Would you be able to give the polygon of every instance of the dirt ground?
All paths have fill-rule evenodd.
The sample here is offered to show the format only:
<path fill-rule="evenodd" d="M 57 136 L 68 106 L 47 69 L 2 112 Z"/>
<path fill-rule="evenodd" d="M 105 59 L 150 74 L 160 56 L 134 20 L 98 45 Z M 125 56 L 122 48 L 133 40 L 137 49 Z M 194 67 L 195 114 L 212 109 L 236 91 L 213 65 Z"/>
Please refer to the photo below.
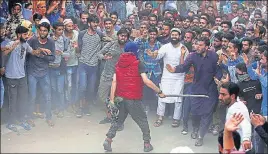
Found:
<path fill-rule="evenodd" d="M 55 153 L 102 153 L 104 152 L 102 144 L 106 136 L 105 135 L 109 128 L 110 124 L 101 125 L 97 123 L 104 117 L 104 112 L 98 107 L 94 107 L 91 116 L 85 116 L 80 119 L 76 118 L 73 114 L 66 112 L 64 118 L 60 119 L 53 117 L 55 124 L 54 128 L 48 127 L 48 126 L 43 119 L 36 119 L 36 127 L 29 131 L 24 130 L 20 127 L 20 135 L 17 135 L 17 133 L 11 132 L 6 128 L 4 124 L 1 125 L 1 153 Z M 174 148 L 180 146 L 187 146 L 197 153 L 217 153 L 217 137 L 207 134 L 204 140 L 204 145 L 201 147 L 194 147 L 195 140 L 191 140 L 190 133 L 187 135 L 181 135 L 182 125 L 178 128 L 172 128 L 171 125 L 172 121 L 166 118 L 163 125 L 158 128 L 153 127 L 153 123 L 157 116 L 150 112 L 148 116 L 152 140 L 151 142 L 154 147 L 153 153 L 169 153 Z M 112 144 L 113 152 L 116 153 L 143 153 L 143 147 L 142 134 L 139 128 L 129 115 L 125 123 L 125 129 L 117 134 Z"/>

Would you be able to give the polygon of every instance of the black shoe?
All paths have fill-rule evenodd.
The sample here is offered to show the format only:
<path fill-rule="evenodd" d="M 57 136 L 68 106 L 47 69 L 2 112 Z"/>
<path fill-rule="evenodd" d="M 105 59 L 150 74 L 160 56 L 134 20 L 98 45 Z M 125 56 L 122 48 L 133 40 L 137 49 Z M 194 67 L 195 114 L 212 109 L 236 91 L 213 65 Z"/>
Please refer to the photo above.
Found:
<path fill-rule="evenodd" d="M 121 131 L 124 130 L 124 124 L 123 124 L 120 126 L 119 127 L 117 131 Z"/>
<path fill-rule="evenodd" d="M 153 150 L 153 146 L 149 143 L 144 143 L 144 152 L 149 152 Z"/>
<path fill-rule="evenodd" d="M 196 142 L 195 145 L 196 146 L 202 146 L 203 144 L 203 138 L 201 138 L 199 137 Z"/>
<path fill-rule="evenodd" d="M 194 131 L 191 133 L 191 138 L 194 139 L 196 139 L 198 136 L 198 132 Z"/>
<path fill-rule="evenodd" d="M 181 130 L 181 134 L 186 135 L 188 134 L 188 127 L 185 127 L 184 125 L 182 132 Z"/>
<path fill-rule="evenodd" d="M 99 122 L 99 124 L 103 124 L 110 123 L 112 122 L 111 118 L 105 117 L 104 119 Z"/>
<path fill-rule="evenodd" d="M 111 152 L 112 151 L 111 144 L 112 140 L 110 139 L 106 139 L 103 144 L 104 150 L 108 152 Z"/>

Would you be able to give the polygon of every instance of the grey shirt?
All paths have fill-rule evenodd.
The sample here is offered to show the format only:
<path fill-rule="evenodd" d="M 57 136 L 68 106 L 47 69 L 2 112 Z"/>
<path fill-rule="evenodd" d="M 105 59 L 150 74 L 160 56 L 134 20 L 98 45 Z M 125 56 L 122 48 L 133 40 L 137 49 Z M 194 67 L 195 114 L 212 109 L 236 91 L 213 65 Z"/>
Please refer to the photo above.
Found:
<path fill-rule="evenodd" d="M 112 80 L 114 72 L 115 72 L 115 66 L 121 54 L 122 52 L 123 54 L 123 49 L 121 49 L 117 39 L 114 41 L 110 42 L 105 45 L 102 49 L 98 55 L 98 57 L 101 61 L 103 59 L 105 54 L 107 53 L 111 53 L 112 55 L 112 59 L 106 60 L 104 67 L 104 69 L 101 76 L 103 81 L 104 79 L 105 81 L 109 80 Z"/>
<path fill-rule="evenodd" d="M 7 61 L 5 75 L 7 78 L 14 79 L 19 79 L 25 77 L 25 62 L 26 52 L 31 53 L 32 53 L 32 49 L 29 45 L 28 43 L 19 43 L 16 48 L 12 51 L 9 54 Z M 8 46 L 12 46 L 15 41 L 13 41 L 9 43 Z"/>
<path fill-rule="evenodd" d="M 59 51 L 63 52 L 64 50 L 64 41 L 63 36 L 61 36 L 56 40 L 54 40 L 55 44 L 55 51 Z M 62 57 L 62 55 L 56 55 L 55 53 L 55 59 L 52 63 L 51 61 L 49 65 L 60 65 Z M 51 38 L 49 39 L 54 39 L 52 38 Z"/>
<path fill-rule="evenodd" d="M 55 60 L 55 43 L 53 39 L 48 38 L 46 43 L 41 45 L 37 37 L 33 36 L 29 41 L 28 39 L 28 44 L 35 50 L 37 50 L 39 48 L 44 48 L 48 49 L 53 53 L 50 55 L 45 55 L 41 57 L 33 55 L 29 55 L 28 64 L 28 73 L 36 77 L 42 77 L 48 73 L 48 68 L 49 62 L 51 62 Z"/>
<path fill-rule="evenodd" d="M 83 43 L 82 45 L 81 54 L 79 58 L 79 61 L 90 66 L 97 66 L 98 64 L 98 60 L 97 56 L 99 53 L 101 49 L 101 39 L 99 35 L 97 33 L 92 35 L 88 34 L 88 32 L 86 32 L 83 37 L 82 39 Z"/>

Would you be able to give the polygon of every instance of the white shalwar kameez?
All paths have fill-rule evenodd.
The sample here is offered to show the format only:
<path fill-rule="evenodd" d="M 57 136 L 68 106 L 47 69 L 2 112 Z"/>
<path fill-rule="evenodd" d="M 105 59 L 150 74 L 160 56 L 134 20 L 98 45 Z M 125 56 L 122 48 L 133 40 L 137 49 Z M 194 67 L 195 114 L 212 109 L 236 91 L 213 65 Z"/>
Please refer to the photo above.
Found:
<path fill-rule="evenodd" d="M 158 57 L 157 55 L 156 59 L 160 59 L 163 58 L 164 65 L 162 78 L 161 79 L 160 87 L 164 94 L 169 95 L 175 95 L 182 94 L 184 85 L 185 73 L 171 73 L 166 69 L 166 65 L 169 64 L 174 67 L 180 64 L 181 50 L 182 46 L 184 46 L 186 50 L 186 52 L 184 58 L 185 60 L 189 53 L 187 49 L 184 45 L 180 43 L 180 45 L 176 48 L 170 43 L 168 43 L 160 48 L 158 52 Z M 174 112 L 173 119 L 178 120 L 180 119 L 182 112 L 182 98 L 180 97 L 172 97 L 160 98 L 159 96 L 158 101 L 157 114 L 160 116 L 164 116 L 166 103 L 175 103 L 175 107 Z"/>

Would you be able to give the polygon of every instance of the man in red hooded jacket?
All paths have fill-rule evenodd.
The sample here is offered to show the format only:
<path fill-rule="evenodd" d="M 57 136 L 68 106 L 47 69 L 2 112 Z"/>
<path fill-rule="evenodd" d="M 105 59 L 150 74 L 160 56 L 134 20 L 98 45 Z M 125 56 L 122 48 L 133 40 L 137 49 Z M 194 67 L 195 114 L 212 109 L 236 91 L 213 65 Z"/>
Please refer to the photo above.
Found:
<path fill-rule="evenodd" d="M 113 105 L 115 96 L 123 98 L 123 100 L 120 104 L 119 111 L 118 120 L 112 124 L 107 134 L 106 135 L 107 137 L 103 144 L 105 151 L 112 151 L 111 144 L 112 140 L 115 136 L 119 126 L 123 124 L 128 114 L 130 114 L 132 118 L 139 126 L 142 131 L 143 135 L 144 145 L 144 152 L 148 152 L 153 150 L 153 146 L 150 143 L 151 138 L 150 135 L 150 131 L 148 123 L 146 114 L 142 106 L 143 83 L 144 83 L 149 87 L 153 89 L 157 94 L 158 92 L 159 97 L 166 97 L 162 92 L 152 81 L 148 79 L 146 74 L 144 65 L 138 60 L 138 45 L 132 42 L 128 42 L 125 46 L 124 50 L 125 52 L 121 54 L 115 68 L 115 75 L 114 73 L 112 84 L 110 96 L 110 100 Z"/>

